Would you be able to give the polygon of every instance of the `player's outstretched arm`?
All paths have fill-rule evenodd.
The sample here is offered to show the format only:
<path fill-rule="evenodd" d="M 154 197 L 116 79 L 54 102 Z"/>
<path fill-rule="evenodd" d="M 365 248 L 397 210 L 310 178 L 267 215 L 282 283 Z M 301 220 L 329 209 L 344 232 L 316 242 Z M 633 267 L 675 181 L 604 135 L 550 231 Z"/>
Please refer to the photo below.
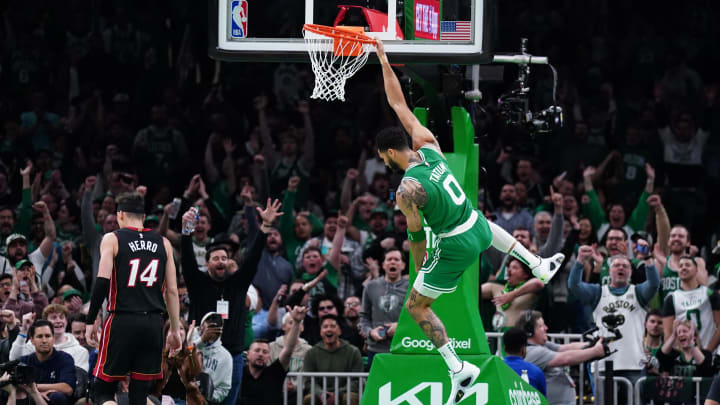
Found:
<path fill-rule="evenodd" d="M 417 118 L 407 106 L 400 83 L 390 65 L 381 40 L 377 40 L 377 54 L 382 66 L 382 71 L 386 95 L 388 102 L 397 115 L 406 131 L 410 134 L 413 142 L 412 149 L 416 151 L 423 146 L 430 145 L 441 153 L 440 147 L 436 139 L 430 131 L 420 123 Z"/>
<path fill-rule="evenodd" d="M 423 263 L 426 250 L 425 233 L 422 222 L 422 218 L 419 211 L 427 202 L 428 198 L 426 191 L 418 182 L 406 178 L 401 181 L 396 193 L 397 203 L 403 213 L 406 217 L 411 256 L 413 259 L 416 271 L 419 271 Z"/>

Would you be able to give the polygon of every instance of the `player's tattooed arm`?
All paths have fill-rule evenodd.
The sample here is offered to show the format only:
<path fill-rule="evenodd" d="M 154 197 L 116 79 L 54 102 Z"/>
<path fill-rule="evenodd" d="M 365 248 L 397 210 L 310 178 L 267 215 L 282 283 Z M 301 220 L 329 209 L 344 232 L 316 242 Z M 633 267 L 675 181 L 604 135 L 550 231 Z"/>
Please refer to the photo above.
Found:
<path fill-rule="evenodd" d="M 397 203 L 400 209 L 406 217 L 408 228 L 412 232 L 418 231 L 422 229 L 422 220 L 419 211 L 428 201 L 428 197 L 426 192 L 422 186 L 417 182 L 409 179 L 403 179 L 398 188 L 396 193 Z"/>
<path fill-rule="evenodd" d="M 427 203 L 428 199 L 427 193 L 419 183 L 415 181 L 407 179 L 403 179 L 396 192 L 397 203 L 406 218 L 408 230 L 411 232 L 417 232 L 423 229 L 422 220 L 419 209 Z M 419 241 L 410 241 L 410 253 L 417 271 L 421 268 L 425 254 L 425 240 Z"/>
<path fill-rule="evenodd" d="M 416 181 L 405 178 L 401 182 L 397 190 L 398 203 L 402 211 L 403 208 L 412 209 L 414 204 L 416 210 L 424 207 L 428 200 L 428 196 L 422 185 Z"/>

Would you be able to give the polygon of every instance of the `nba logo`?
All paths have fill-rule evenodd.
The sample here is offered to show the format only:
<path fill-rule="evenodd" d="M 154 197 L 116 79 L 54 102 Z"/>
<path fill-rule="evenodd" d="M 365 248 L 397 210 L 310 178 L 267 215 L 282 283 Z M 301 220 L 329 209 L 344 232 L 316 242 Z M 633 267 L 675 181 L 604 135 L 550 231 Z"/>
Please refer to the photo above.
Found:
<path fill-rule="evenodd" d="M 233 0 L 231 4 L 231 38 L 247 38 L 247 20 L 248 4 L 246 0 Z"/>

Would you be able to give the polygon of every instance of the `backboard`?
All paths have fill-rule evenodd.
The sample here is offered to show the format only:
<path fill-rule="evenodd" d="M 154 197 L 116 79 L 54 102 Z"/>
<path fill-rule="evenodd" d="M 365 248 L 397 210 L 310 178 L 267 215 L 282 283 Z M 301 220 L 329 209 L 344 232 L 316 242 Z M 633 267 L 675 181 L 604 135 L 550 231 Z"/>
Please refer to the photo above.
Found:
<path fill-rule="evenodd" d="M 228 61 L 309 62 L 307 51 L 302 35 L 303 24 L 365 26 L 366 34 L 383 40 L 392 63 L 478 64 L 491 62 L 490 41 L 491 26 L 495 0 L 395 0 L 313 0 L 291 1 L 241 0 L 209 0 L 209 55 L 215 59 Z M 377 60 L 373 53 L 370 57 L 370 63 Z M 387 24 L 394 19 L 397 24 Z"/>

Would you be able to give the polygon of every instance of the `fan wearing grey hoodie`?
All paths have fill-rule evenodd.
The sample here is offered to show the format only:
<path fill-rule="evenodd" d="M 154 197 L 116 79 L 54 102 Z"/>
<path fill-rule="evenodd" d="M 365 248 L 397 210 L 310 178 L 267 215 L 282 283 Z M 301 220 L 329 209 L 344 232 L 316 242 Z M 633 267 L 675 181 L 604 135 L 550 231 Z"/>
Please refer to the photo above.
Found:
<path fill-rule="evenodd" d="M 360 321 L 358 326 L 362 334 L 367 337 L 368 365 L 369 367 L 375 354 L 389 352 L 390 346 L 403 305 L 403 301 L 407 291 L 409 280 L 401 275 L 407 266 L 402 253 L 399 249 L 393 248 L 384 253 L 382 265 L 384 276 L 368 282 L 363 292 L 362 303 L 362 310 L 360 314 Z"/>

